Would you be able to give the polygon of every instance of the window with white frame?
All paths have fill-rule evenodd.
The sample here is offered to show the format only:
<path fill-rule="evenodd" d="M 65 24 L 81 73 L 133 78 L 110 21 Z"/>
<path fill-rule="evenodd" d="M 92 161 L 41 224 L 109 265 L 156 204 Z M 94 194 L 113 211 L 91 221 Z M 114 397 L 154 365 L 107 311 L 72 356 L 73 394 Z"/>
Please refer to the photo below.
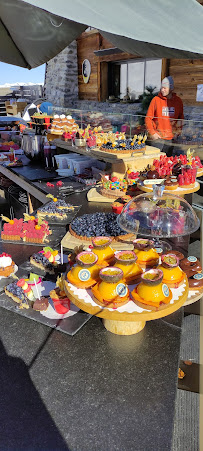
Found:
<path fill-rule="evenodd" d="M 128 93 L 132 100 L 138 99 L 139 95 L 143 94 L 146 86 L 152 86 L 159 90 L 161 83 L 161 77 L 162 59 L 139 59 L 137 60 L 129 60 L 125 62 L 119 62 L 114 64 L 120 64 L 120 98 L 122 99 Z"/>

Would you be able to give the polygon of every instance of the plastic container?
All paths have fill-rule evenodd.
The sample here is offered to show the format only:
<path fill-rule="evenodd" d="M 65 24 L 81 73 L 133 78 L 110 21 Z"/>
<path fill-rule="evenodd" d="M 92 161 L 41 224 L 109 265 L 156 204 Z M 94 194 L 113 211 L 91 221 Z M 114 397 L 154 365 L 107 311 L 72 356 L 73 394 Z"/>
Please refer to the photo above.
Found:
<path fill-rule="evenodd" d="M 77 160 L 72 162 L 73 164 L 73 166 L 74 174 L 79 175 L 77 174 L 82 174 L 86 168 L 88 168 L 92 166 L 92 160 L 90 159 L 91 160 L 85 159 L 87 160 Z"/>

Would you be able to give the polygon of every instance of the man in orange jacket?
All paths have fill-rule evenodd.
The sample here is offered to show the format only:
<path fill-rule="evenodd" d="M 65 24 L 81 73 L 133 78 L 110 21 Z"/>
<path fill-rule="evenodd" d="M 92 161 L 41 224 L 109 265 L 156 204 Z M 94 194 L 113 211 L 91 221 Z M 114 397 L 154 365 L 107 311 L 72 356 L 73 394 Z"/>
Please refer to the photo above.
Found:
<path fill-rule="evenodd" d="M 182 120 L 184 119 L 183 108 L 183 104 L 181 99 L 173 92 L 174 86 L 173 78 L 170 76 L 163 78 L 161 85 L 161 89 L 158 95 L 153 98 L 150 104 L 146 115 L 145 122 L 149 135 L 149 139 L 154 140 L 154 145 L 159 147 L 161 150 L 166 152 L 167 154 L 172 153 L 173 148 L 172 141 L 175 137 L 181 133 L 182 127 Z"/>

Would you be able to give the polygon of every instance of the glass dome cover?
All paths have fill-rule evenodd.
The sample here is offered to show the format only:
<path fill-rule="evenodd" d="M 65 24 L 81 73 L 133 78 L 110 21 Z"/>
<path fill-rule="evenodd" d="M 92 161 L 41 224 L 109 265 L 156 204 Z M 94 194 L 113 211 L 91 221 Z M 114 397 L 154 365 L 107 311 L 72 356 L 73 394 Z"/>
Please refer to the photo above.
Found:
<path fill-rule="evenodd" d="M 167 238 L 188 235 L 196 231 L 199 227 L 200 223 L 198 218 L 192 207 L 190 205 L 184 198 L 170 194 L 154 193 L 152 193 L 139 195 L 126 204 L 118 218 L 118 223 L 121 228 L 129 233 L 136 233 L 148 237 Z"/>

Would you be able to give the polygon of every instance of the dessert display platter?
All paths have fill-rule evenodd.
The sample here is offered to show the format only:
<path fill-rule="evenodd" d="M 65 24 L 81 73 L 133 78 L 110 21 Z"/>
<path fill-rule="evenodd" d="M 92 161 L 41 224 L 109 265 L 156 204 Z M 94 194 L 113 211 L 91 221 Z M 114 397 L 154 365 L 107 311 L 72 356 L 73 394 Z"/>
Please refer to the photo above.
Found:
<path fill-rule="evenodd" d="M 43 250 L 33 254 L 30 258 L 30 260 L 25 262 L 18 268 L 12 260 L 11 256 L 4 253 L 0 255 L 0 273 L 6 275 L 0 278 L 0 307 L 4 308 L 11 311 L 65 333 L 69 335 L 73 335 L 90 319 L 91 315 L 87 313 L 81 312 L 79 308 L 68 299 L 63 288 L 63 278 L 62 271 L 64 271 L 68 260 L 67 256 L 63 254 L 63 259 L 60 253 L 46 246 Z"/>
<path fill-rule="evenodd" d="M 189 290 L 187 299 L 184 304 L 184 306 L 190 305 L 198 301 L 202 298 L 203 294 L 203 289 L 200 290 L 192 291 Z"/>
<path fill-rule="evenodd" d="M 164 309 L 156 311 L 149 310 L 143 309 L 137 305 L 131 300 L 126 304 L 116 309 L 105 307 L 101 307 L 94 302 L 93 296 L 90 290 L 82 289 L 78 288 L 65 280 L 65 290 L 70 300 L 78 307 L 88 313 L 99 317 L 103 319 L 103 322 L 106 329 L 118 335 L 129 335 L 137 333 L 145 327 L 146 321 L 148 321 L 164 317 L 174 312 L 183 306 L 188 296 L 188 281 L 185 275 L 184 282 L 180 287 L 171 289 L 173 295 L 171 301 Z M 135 287 L 135 285 L 130 285 L 129 287 L 130 293 Z"/>
<path fill-rule="evenodd" d="M 83 155 L 90 155 L 96 158 L 104 159 L 108 162 L 110 162 L 120 159 L 130 158 L 132 153 L 134 153 L 135 157 L 139 158 L 139 159 L 143 157 L 143 155 L 148 156 L 148 157 L 152 155 L 153 157 L 154 158 L 160 155 L 160 150 L 156 147 L 146 145 L 144 150 L 133 151 L 129 151 L 128 153 L 120 151 L 119 153 L 113 153 L 106 151 L 104 151 L 99 148 L 93 148 L 86 150 L 86 148 L 84 147 L 78 147 L 68 144 L 64 141 L 59 139 L 55 139 L 54 142 L 56 146 L 62 148 L 79 153 Z"/>
<path fill-rule="evenodd" d="M 200 186 L 199 182 L 196 181 L 194 185 L 195 186 L 181 187 L 179 186 L 178 188 L 173 190 L 173 192 L 170 190 L 164 189 L 164 193 L 169 193 L 169 194 L 173 193 L 175 195 L 183 196 L 186 194 L 188 194 L 196 192 L 200 189 Z M 151 192 L 153 191 L 153 187 L 146 186 L 140 183 L 138 183 L 138 187 L 141 191 L 146 192 Z"/>

